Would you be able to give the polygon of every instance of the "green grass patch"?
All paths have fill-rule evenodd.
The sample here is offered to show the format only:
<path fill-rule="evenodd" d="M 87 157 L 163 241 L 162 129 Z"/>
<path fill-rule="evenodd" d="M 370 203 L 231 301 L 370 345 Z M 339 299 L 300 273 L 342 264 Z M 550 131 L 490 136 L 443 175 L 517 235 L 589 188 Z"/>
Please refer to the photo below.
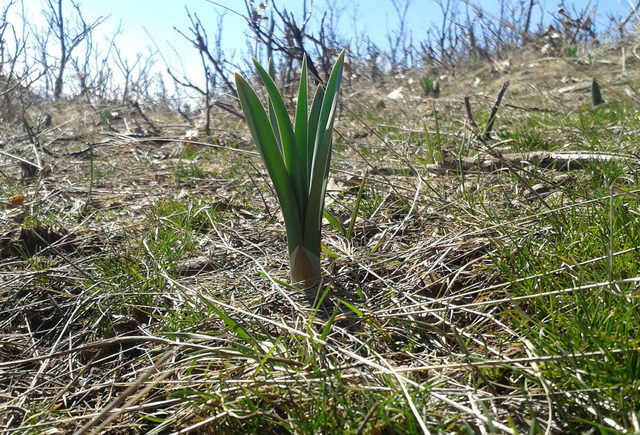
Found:
<path fill-rule="evenodd" d="M 543 363 L 540 368 L 546 383 L 538 387 L 550 389 L 556 409 L 565 416 L 567 427 L 579 431 L 607 424 L 605 418 L 612 419 L 621 427 L 631 427 L 630 417 L 640 405 L 640 365 L 638 355 L 640 333 L 636 327 L 640 320 L 640 301 L 637 282 L 629 279 L 640 274 L 637 248 L 640 244 L 640 216 L 637 212 L 640 205 L 637 194 L 620 192 L 613 198 L 602 196 L 596 201 L 586 201 L 556 212 L 562 223 L 558 232 L 538 222 L 526 236 L 510 232 L 508 226 L 502 227 L 502 236 L 493 242 L 499 247 L 492 256 L 494 263 L 505 280 L 511 283 L 504 296 L 519 299 L 503 315 L 531 344 L 530 353 L 539 357 L 558 356 L 558 360 Z M 602 194 L 602 185 L 613 180 L 602 173 L 620 175 L 617 169 L 607 164 L 591 169 L 590 194 Z"/>

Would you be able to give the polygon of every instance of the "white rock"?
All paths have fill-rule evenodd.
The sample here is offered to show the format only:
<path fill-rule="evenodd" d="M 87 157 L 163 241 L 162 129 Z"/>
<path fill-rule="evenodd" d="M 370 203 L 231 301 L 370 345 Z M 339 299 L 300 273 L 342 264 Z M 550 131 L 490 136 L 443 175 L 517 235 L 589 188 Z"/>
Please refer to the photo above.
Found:
<path fill-rule="evenodd" d="M 403 87 L 402 86 L 395 89 L 387 95 L 387 98 L 392 100 L 396 100 L 401 99 L 403 98 L 402 91 L 403 91 Z"/>

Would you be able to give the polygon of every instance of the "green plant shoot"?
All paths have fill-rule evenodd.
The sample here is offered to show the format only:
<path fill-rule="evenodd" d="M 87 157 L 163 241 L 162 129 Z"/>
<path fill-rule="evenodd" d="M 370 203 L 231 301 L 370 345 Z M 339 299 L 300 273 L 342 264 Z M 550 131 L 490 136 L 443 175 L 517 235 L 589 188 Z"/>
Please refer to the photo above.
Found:
<path fill-rule="evenodd" d="M 592 107 L 596 108 L 602 105 L 604 102 L 601 95 L 600 87 L 596 80 L 594 78 L 592 81 L 591 89 L 592 103 Z"/>
<path fill-rule="evenodd" d="M 330 163 L 332 144 L 332 132 L 344 60 L 344 50 L 338 57 L 324 89 L 319 85 L 309 110 L 307 95 L 307 69 L 306 58 L 303 59 L 294 124 L 292 124 L 283 99 L 274 82 L 272 67 L 269 73 L 254 59 L 256 70 L 268 93 L 268 110 L 263 106 L 256 93 L 243 77 L 236 73 L 235 78 L 239 100 L 250 131 L 271 179 L 283 213 L 286 229 L 292 282 L 310 286 L 320 281 L 321 229 L 325 194 Z"/>

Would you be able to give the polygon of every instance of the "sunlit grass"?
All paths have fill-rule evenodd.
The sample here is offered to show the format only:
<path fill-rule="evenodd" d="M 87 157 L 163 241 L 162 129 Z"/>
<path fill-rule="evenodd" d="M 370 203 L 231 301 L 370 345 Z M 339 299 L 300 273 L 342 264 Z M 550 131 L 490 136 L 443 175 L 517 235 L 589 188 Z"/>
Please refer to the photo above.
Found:
<path fill-rule="evenodd" d="M 634 433 L 640 405 L 640 306 L 638 293 L 640 230 L 640 172 L 636 161 L 638 113 L 633 104 L 612 102 L 593 110 L 577 103 L 549 111 L 500 108 L 492 140 L 479 140 L 456 103 L 441 98 L 425 109 L 395 110 L 413 103 L 345 102 L 362 120 L 345 110 L 339 119 L 337 161 L 328 175 L 331 184 L 330 219 L 319 223 L 324 233 L 322 272 L 327 281 L 313 302 L 287 284 L 285 233 L 279 209 L 255 152 L 239 154 L 229 148 L 206 151 L 191 146 L 182 149 L 177 165 L 142 158 L 136 163 L 167 174 L 165 178 L 136 173 L 116 196 L 104 179 L 96 184 L 88 214 L 49 183 L 42 189 L 19 183 L 2 187 L 5 198 L 27 189 L 31 196 L 25 208 L 0 207 L 12 229 L 0 232 L 1 280 L 22 266 L 21 279 L 5 280 L 22 311 L 3 326 L 12 332 L 1 344 L 29 361 L 22 373 L 31 373 L 49 352 L 59 358 L 45 388 L 64 388 L 67 395 L 52 405 L 26 404 L 25 425 L 60 421 L 91 400 L 96 410 L 139 379 L 169 349 L 176 354 L 157 373 L 168 374 L 142 385 L 122 415 L 142 431 L 242 433 L 419 433 L 424 425 L 433 433 Z M 539 166 L 523 160 L 527 153 L 578 151 L 618 153 L 620 158 L 568 170 Z M 13 254 L 24 238 L 21 229 L 69 228 L 70 237 L 38 244 L 40 249 Z M 488 157 L 490 151 L 511 157 L 511 164 L 494 169 L 455 166 L 456 159 Z M 249 134 L 237 119 L 237 149 L 250 150 Z M 93 345 L 95 339 L 100 358 L 85 349 L 74 359 L 76 346 Z M 57 345 L 33 357 L 30 349 L 46 341 Z M 442 150 L 451 153 L 454 165 L 442 167 Z M 20 346 L 10 347 L 18 333 L 27 338 Z M 86 382 L 84 368 L 101 381 Z M 487 117 L 478 109 L 476 119 L 480 124 Z M 187 263 L 196 258 L 202 261 L 192 268 Z M 86 384 L 73 385 L 76 376 Z"/>

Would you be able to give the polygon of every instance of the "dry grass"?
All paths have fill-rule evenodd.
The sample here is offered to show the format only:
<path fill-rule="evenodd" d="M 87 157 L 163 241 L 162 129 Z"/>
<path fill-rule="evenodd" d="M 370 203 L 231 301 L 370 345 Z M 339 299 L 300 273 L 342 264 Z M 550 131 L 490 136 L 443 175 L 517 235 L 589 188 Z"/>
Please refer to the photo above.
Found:
<path fill-rule="evenodd" d="M 427 428 L 434 432 L 560 432 L 593 428 L 615 431 L 637 426 L 632 411 L 625 420 L 602 391 L 624 387 L 615 382 L 583 380 L 582 361 L 627 361 L 634 377 L 632 358 L 638 349 L 612 341 L 612 347 L 545 348 L 534 339 L 554 318 L 536 315 L 537 304 L 557 304 L 556 312 L 571 311 L 566 298 L 610 287 L 590 278 L 590 264 L 607 263 L 594 252 L 568 249 L 535 264 L 520 249 L 577 245 L 579 236 L 564 245 L 554 225 L 610 199 L 594 186 L 589 197 L 579 187 L 596 179 L 587 170 L 571 171 L 568 177 L 552 169 L 521 167 L 484 172 L 438 168 L 430 162 L 424 125 L 432 142 L 439 133 L 441 147 L 462 157 L 474 156 L 492 146 L 505 151 L 582 150 L 637 155 L 637 106 L 630 104 L 620 112 L 580 124 L 588 115 L 590 75 L 599 77 L 607 100 L 617 100 L 607 86 L 624 96 L 639 80 L 636 59 L 628 59 L 622 79 L 615 46 L 572 60 L 536 57 L 531 53 L 515 54 L 506 73 L 485 64 L 463 76 L 442 78 L 440 99 L 422 98 L 416 70 L 378 84 L 352 83 L 344 88 L 342 113 L 336 124 L 335 155 L 327 208 L 346 225 L 365 170 L 368 174 L 352 241 L 328 224 L 323 231 L 325 283 L 314 300 L 280 282 L 288 277 L 284 230 L 273 195 L 242 123 L 221 113 L 215 115 L 213 142 L 181 139 L 189 126 L 168 114 L 154 114 L 163 137 L 137 137 L 120 124 L 113 131 L 97 126 L 99 114 L 71 116 L 41 137 L 45 149 L 35 150 L 20 137 L 6 142 L 0 160 L 0 342 L 0 419 L 3 433 L 54 433 L 46 430 L 145 433 L 183 432 L 287 432 L 411 433 Z M 484 143 L 475 136 L 465 115 L 463 96 L 470 96 L 477 123 L 487 114 L 503 81 L 512 82 L 496 122 L 494 140 Z M 629 257 L 627 270 L 606 270 L 635 305 L 637 296 L 637 261 Z M 637 204 L 636 170 L 630 165 L 611 187 L 621 200 Z M 13 155 L 33 162 L 35 153 L 52 169 L 27 180 Z M 582 378 L 582 388 L 561 383 L 568 372 Z M 624 400 L 638 401 L 637 384 L 630 384 Z M 538 276 L 553 277 L 557 285 L 535 285 Z M 402 85 L 402 99 L 391 100 L 387 94 Z M 531 294 L 517 286 L 524 282 L 536 287 Z M 616 259 L 627 254 L 618 246 L 613 249 Z"/>

